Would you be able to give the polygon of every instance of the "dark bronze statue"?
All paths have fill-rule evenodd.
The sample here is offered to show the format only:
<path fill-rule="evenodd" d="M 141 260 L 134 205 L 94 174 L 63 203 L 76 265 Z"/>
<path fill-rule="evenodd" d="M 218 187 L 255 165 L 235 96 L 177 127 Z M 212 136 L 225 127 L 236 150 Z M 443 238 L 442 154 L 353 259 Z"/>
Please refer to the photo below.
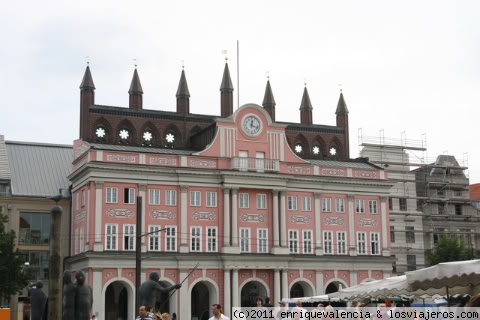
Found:
<path fill-rule="evenodd" d="M 31 306 L 31 320 L 42 320 L 44 317 L 46 306 L 47 301 L 47 297 L 45 293 L 44 293 L 42 289 L 44 284 L 40 281 L 39 280 L 28 289 L 28 294 L 30 298 Z"/>
<path fill-rule="evenodd" d="M 75 275 L 76 279 L 76 287 L 75 320 L 90 320 L 91 310 L 93 302 L 92 290 L 89 286 L 85 284 L 85 276 L 82 271 L 78 271 Z"/>
<path fill-rule="evenodd" d="M 63 292 L 62 307 L 63 305 L 62 314 L 62 320 L 70 320 L 75 319 L 75 312 L 76 290 L 76 286 L 72 283 L 71 278 L 71 271 L 65 271 L 63 277 Z"/>
<path fill-rule="evenodd" d="M 182 285 L 178 284 L 168 287 L 162 287 L 159 283 L 159 276 L 157 272 L 152 272 L 149 276 L 149 280 L 147 280 L 140 285 L 139 292 L 140 304 L 146 306 L 155 306 L 157 302 L 161 299 L 166 299 L 165 295 L 172 290 L 180 288 Z"/>

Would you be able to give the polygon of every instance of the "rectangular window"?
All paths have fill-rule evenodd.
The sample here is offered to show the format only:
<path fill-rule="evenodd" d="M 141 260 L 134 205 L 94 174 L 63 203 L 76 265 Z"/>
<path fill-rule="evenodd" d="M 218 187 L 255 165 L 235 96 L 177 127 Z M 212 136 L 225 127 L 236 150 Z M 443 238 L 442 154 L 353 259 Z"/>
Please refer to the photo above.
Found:
<path fill-rule="evenodd" d="M 371 251 L 372 255 L 379 255 L 380 253 L 380 246 L 379 237 L 379 233 L 375 232 L 373 232 L 370 234 L 371 240 Z"/>
<path fill-rule="evenodd" d="M 462 213 L 462 205 L 460 204 L 455 204 L 455 215 L 462 215 L 463 211 Z"/>
<path fill-rule="evenodd" d="M 176 190 L 167 190 L 166 193 L 165 201 L 165 205 L 170 206 L 175 206 L 176 204 Z"/>
<path fill-rule="evenodd" d="M 407 199 L 405 198 L 399 198 L 399 207 L 400 211 L 406 211 L 407 209 Z"/>
<path fill-rule="evenodd" d="M 160 203 L 160 190 L 158 189 L 150 189 L 149 192 L 149 204 L 152 205 L 159 205 Z"/>
<path fill-rule="evenodd" d="M 444 203 L 439 203 L 438 206 L 438 214 L 446 214 L 445 205 Z"/>
<path fill-rule="evenodd" d="M 459 240 L 464 243 L 465 246 L 467 247 L 471 247 L 472 245 L 471 237 L 472 231 L 469 229 L 460 229 L 458 230 L 459 234 Z"/>
<path fill-rule="evenodd" d="M 298 231 L 296 230 L 290 230 L 288 231 L 289 237 L 288 236 L 289 246 L 289 253 L 297 254 L 298 252 Z"/>
<path fill-rule="evenodd" d="M 124 188 L 124 203 L 129 204 L 134 204 L 135 202 L 135 188 Z"/>
<path fill-rule="evenodd" d="M 338 232 L 337 233 L 337 254 L 341 255 L 345 255 L 347 253 L 346 248 L 346 232 L 340 231 Z"/>
<path fill-rule="evenodd" d="M 117 203 L 117 197 L 118 189 L 115 187 L 107 187 L 106 190 L 106 203 Z"/>
<path fill-rule="evenodd" d="M 82 190 L 82 199 L 81 204 L 82 202 L 82 206 L 83 208 L 86 204 L 86 191 L 84 190 Z"/>
<path fill-rule="evenodd" d="M 200 191 L 191 191 L 190 194 L 190 206 L 201 206 L 201 195 Z"/>
<path fill-rule="evenodd" d="M 288 210 L 297 210 L 297 196 L 288 196 L 287 200 L 288 204 Z"/>
<path fill-rule="evenodd" d="M 128 225 L 124 225 L 124 250 L 135 250 L 135 225 L 131 225 L 129 223 Z"/>
<path fill-rule="evenodd" d="M 151 225 L 149 226 L 148 245 L 149 251 L 159 251 L 160 249 L 160 226 L 156 225 Z"/>
<path fill-rule="evenodd" d="M 248 171 L 248 151 L 239 151 L 239 170 L 242 171 Z"/>
<path fill-rule="evenodd" d="M 324 252 L 324 254 L 333 254 L 333 233 L 330 231 L 324 231 L 323 234 Z"/>
<path fill-rule="evenodd" d="M 264 162 L 265 154 L 264 152 L 256 152 L 255 168 L 257 169 L 257 172 L 264 172 L 265 160 Z"/>
<path fill-rule="evenodd" d="M 250 229 L 246 228 L 240 228 L 240 250 L 243 254 L 244 253 L 250 252 Z"/>
<path fill-rule="evenodd" d="M 209 207 L 217 207 L 217 192 L 207 192 L 206 195 L 206 199 L 207 203 L 206 206 Z"/>
<path fill-rule="evenodd" d="M 49 280 L 49 251 L 20 251 L 20 254 L 24 257 L 24 261 L 29 263 L 28 271 L 32 279 L 41 280 Z"/>
<path fill-rule="evenodd" d="M 388 201 L 389 210 L 393 210 L 393 202 L 392 197 L 391 199 L 389 196 Z"/>
<path fill-rule="evenodd" d="M 117 250 L 117 225 L 115 224 L 106 224 L 105 227 L 105 250 Z"/>
<path fill-rule="evenodd" d="M 310 230 L 303 230 L 303 253 L 306 254 L 311 254 L 313 253 L 312 238 L 312 231 Z"/>
<path fill-rule="evenodd" d="M 239 196 L 239 208 L 249 208 L 249 194 L 247 193 L 240 193 Z"/>
<path fill-rule="evenodd" d="M 256 197 L 256 205 L 257 209 L 267 209 L 267 199 L 266 194 L 257 194 Z"/>
<path fill-rule="evenodd" d="M 394 226 L 390 226 L 390 239 L 393 244 L 395 241 L 395 228 Z"/>
<path fill-rule="evenodd" d="M 340 198 L 336 198 L 336 212 L 345 212 L 345 199 Z"/>
<path fill-rule="evenodd" d="M 312 210 L 311 207 L 312 200 L 310 196 L 303 196 L 302 199 L 302 211 L 310 211 Z"/>
<path fill-rule="evenodd" d="M 392 263 L 392 272 L 395 273 L 397 272 L 397 264 L 396 257 L 395 255 L 391 255 L 391 257 L 395 260 Z"/>
<path fill-rule="evenodd" d="M 322 211 L 325 212 L 331 212 L 331 199 L 329 198 L 323 198 L 322 201 Z"/>
<path fill-rule="evenodd" d="M 377 212 L 377 201 L 375 200 L 369 200 L 369 212 L 373 214 L 376 214 Z"/>
<path fill-rule="evenodd" d="M 264 228 L 260 228 L 258 229 L 257 230 L 257 252 L 260 253 L 268 253 L 268 229 Z"/>
<path fill-rule="evenodd" d="M 177 239 L 176 226 L 166 226 L 165 229 L 165 251 L 177 251 L 176 242 L 177 244 Z"/>
<path fill-rule="evenodd" d="M 416 255 L 407 255 L 407 271 L 415 271 L 416 269 Z"/>
<path fill-rule="evenodd" d="M 406 241 L 408 243 L 415 243 L 415 234 L 414 227 L 407 226 L 405 227 Z"/>
<path fill-rule="evenodd" d="M 198 252 L 202 251 L 201 250 L 201 228 L 199 227 L 191 227 L 191 251 Z"/>
<path fill-rule="evenodd" d="M 51 221 L 51 215 L 48 213 L 33 213 L 21 212 L 19 222 L 19 229 L 18 240 L 19 244 L 47 245 L 49 244 L 50 237 Z"/>
<path fill-rule="evenodd" d="M 358 252 L 356 252 L 360 255 L 365 255 L 366 253 L 366 233 L 364 232 L 358 232 L 357 235 L 357 244 Z"/>
<path fill-rule="evenodd" d="M 215 227 L 207 227 L 207 252 L 217 252 L 217 228 Z"/>
<path fill-rule="evenodd" d="M 359 199 L 355 200 L 356 206 L 356 212 L 359 213 L 364 213 L 365 211 L 364 204 L 364 200 L 357 200 Z"/>

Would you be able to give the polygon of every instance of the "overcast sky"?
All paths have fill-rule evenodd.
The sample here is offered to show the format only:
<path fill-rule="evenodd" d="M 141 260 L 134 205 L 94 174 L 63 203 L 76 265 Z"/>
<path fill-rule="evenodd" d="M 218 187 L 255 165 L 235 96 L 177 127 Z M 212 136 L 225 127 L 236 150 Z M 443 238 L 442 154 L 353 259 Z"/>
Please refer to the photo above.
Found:
<path fill-rule="evenodd" d="M 96 104 L 128 107 L 128 91 L 136 59 L 144 94 L 144 108 L 175 111 L 175 96 L 183 60 L 191 96 L 190 109 L 192 113 L 220 114 L 219 89 L 224 63 L 223 50 L 227 50 L 236 93 L 240 92 L 240 103 L 262 103 L 268 71 L 276 103 L 276 116 L 279 121 L 299 122 L 299 108 L 305 81 L 309 91 L 313 107 L 313 121 L 317 124 L 335 125 L 335 111 L 341 84 L 349 111 L 351 156 L 358 156 L 359 128 L 364 138 L 368 136 L 413 140 L 426 142 L 428 152 L 415 154 L 416 158 L 427 160 L 441 154 L 452 154 L 461 162 L 468 159 L 470 183 L 480 183 L 480 157 L 478 121 L 480 103 L 480 1 L 340 1 L 244 1 L 9 1 L 3 4 L 0 14 L 1 61 L 0 92 L 1 97 L 0 132 L 9 140 L 70 144 L 79 137 L 79 88 L 88 55 L 96 89 Z M 240 43 L 240 91 L 236 83 L 237 39 Z"/>

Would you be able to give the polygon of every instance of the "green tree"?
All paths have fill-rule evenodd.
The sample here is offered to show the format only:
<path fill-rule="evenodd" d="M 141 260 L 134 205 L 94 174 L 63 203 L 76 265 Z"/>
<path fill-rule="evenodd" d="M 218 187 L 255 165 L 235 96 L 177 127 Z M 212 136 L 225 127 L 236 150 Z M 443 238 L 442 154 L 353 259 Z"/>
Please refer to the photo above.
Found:
<path fill-rule="evenodd" d="M 428 250 L 426 253 L 426 257 L 430 265 L 435 265 L 442 262 L 446 262 L 467 260 L 472 259 L 472 254 L 471 249 L 465 246 L 464 242 L 459 239 L 457 235 L 451 234 L 442 234 L 439 240 L 432 250 Z"/>
<path fill-rule="evenodd" d="M 23 270 L 24 264 L 24 260 L 15 246 L 15 242 L 16 236 L 14 231 L 7 231 L 5 226 L 8 221 L 8 217 L 0 214 L 0 300 L 4 299 L 9 302 L 10 300 L 10 296 L 18 293 L 28 284 L 28 274 Z"/>

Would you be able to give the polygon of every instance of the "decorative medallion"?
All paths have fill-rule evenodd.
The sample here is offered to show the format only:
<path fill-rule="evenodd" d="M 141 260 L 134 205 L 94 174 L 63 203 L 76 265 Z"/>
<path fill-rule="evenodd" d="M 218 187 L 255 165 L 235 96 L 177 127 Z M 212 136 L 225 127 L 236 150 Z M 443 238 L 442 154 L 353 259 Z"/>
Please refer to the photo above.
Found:
<path fill-rule="evenodd" d="M 151 212 L 151 216 L 153 219 L 160 220 L 171 220 L 176 218 L 176 213 L 172 212 L 173 211 L 161 210 L 154 210 Z"/>
<path fill-rule="evenodd" d="M 288 166 L 288 171 L 289 173 L 304 174 L 310 174 L 311 172 L 311 168 L 305 167 Z"/>
<path fill-rule="evenodd" d="M 343 225 L 344 223 L 344 219 L 340 217 L 327 217 L 326 220 L 325 219 L 327 225 Z"/>
<path fill-rule="evenodd" d="M 176 166 L 177 164 L 177 159 L 173 158 L 168 158 L 154 157 L 150 157 L 150 164 L 161 165 L 169 165 Z"/>
<path fill-rule="evenodd" d="M 129 209 L 112 209 L 108 210 L 108 215 L 115 218 L 128 218 L 134 215 L 133 211 Z"/>
<path fill-rule="evenodd" d="M 203 167 L 214 168 L 216 167 L 216 163 L 215 161 L 203 160 L 191 160 L 190 163 L 191 166 L 199 167 Z"/>
<path fill-rule="evenodd" d="M 192 218 L 195 220 L 215 220 L 216 218 L 216 214 L 213 212 L 196 212 L 192 214 Z"/>
<path fill-rule="evenodd" d="M 332 176 L 344 176 L 345 174 L 344 170 L 342 169 L 334 169 L 326 168 L 321 170 L 321 175 Z"/>
<path fill-rule="evenodd" d="M 308 224 L 310 220 L 308 216 L 304 215 L 292 215 L 290 218 L 291 222 L 297 224 L 303 223 L 304 224 Z"/>
<path fill-rule="evenodd" d="M 242 214 L 241 217 L 242 221 L 249 222 L 264 222 L 265 220 L 265 215 L 261 214 L 252 214 L 244 213 L 246 214 Z"/>
<path fill-rule="evenodd" d="M 359 220 L 360 227 L 361 226 L 376 226 L 377 224 L 377 223 L 376 219 L 371 219 L 363 218 Z"/>
<path fill-rule="evenodd" d="M 373 171 L 355 171 L 355 175 L 354 176 L 358 178 L 377 178 L 377 172 Z"/>
<path fill-rule="evenodd" d="M 136 163 L 136 158 L 135 156 L 131 156 L 112 154 L 114 155 L 107 155 L 107 161 L 118 162 Z"/>

